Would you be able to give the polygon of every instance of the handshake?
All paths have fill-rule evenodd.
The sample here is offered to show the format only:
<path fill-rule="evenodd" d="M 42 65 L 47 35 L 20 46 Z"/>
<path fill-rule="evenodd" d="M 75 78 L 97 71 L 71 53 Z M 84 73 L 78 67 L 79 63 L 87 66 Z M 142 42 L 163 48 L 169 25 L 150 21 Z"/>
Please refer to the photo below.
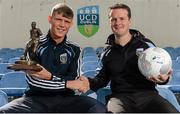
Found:
<path fill-rule="evenodd" d="M 67 88 L 74 90 L 78 90 L 80 92 L 85 93 L 90 89 L 89 80 L 84 76 L 80 76 L 78 79 L 74 80 L 67 81 L 66 85 L 66 89 Z"/>

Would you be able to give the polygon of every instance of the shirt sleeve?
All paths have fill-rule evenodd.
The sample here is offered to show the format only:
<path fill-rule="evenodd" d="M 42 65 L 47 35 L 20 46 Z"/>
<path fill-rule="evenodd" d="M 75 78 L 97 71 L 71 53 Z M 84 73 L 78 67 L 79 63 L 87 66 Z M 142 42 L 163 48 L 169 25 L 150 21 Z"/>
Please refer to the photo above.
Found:
<path fill-rule="evenodd" d="M 76 53 L 75 56 L 71 62 L 67 71 L 66 75 L 60 76 L 64 79 L 62 80 L 65 80 L 66 83 L 68 80 L 73 80 L 77 79 L 80 75 L 80 49 L 78 49 L 74 52 Z"/>
<path fill-rule="evenodd" d="M 96 91 L 100 88 L 107 86 L 110 80 L 108 76 L 107 77 L 107 72 L 105 62 L 104 63 L 105 60 L 103 56 L 101 61 L 102 63 L 102 67 L 98 74 L 93 78 L 88 78 L 88 79 L 90 83 L 90 89 L 94 91 Z"/>
<path fill-rule="evenodd" d="M 52 78 L 49 80 L 44 80 L 34 77 L 27 75 L 27 80 L 29 84 L 35 87 L 46 89 L 57 90 L 61 89 L 65 89 L 66 87 L 66 83 L 68 80 L 72 80 L 77 79 L 75 78 L 79 76 L 79 67 L 80 67 L 79 65 L 80 61 L 79 56 L 80 58 L 80 50 L 78 47 L 75 51 L 75 53 L 69 66 L 67 70 L 67 73 L 63 74 L 65 75 L 58 74 L 60 75 L 54 74 L 52 72 Z M 37 63 L 38 62 L 38 58 L 36 58 Z"/>

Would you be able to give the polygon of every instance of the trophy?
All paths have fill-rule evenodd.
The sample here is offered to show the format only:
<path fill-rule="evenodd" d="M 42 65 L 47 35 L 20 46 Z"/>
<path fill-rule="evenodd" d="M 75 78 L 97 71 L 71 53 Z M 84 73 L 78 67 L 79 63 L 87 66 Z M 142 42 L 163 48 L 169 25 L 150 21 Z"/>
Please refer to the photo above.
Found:
<path fill-rule="evenodd" d="M 17 71 L 24 70 L 28 70 L 41 71 L 42 69 L 42 67 L 38 66 L 36 61 L 35 60 L 35 55 L 36 51 L 39 41 L 40 35 L 42 35 L 42 34 L 39 28 L 36 28 L 36 23 L 34 22 L 32 22 L 31 27 L 32 25 L 32 29 L 30 31 L 31 40 L 29 41 L 28 42 L 25 49 L 24 54 L 21 58 L 20 56 L 20 60 L 18 60 L 14 63 L 16 64 L 12 64 L 7 67 L 9 69 Z"/>

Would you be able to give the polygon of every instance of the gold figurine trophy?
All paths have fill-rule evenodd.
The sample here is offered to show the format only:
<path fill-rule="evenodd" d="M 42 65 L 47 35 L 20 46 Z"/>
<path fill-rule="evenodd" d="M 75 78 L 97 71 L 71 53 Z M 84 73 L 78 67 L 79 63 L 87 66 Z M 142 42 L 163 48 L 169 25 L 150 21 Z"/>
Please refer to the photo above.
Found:
<path fill-rule="evenodd" d="M 15 63 L 16 64 L 12 64 L 7 67 L 9 69 L 17 71 L 24 70 L 28 70 L 41 71 L 42 69 L 41 67 L 37 65 L 37 62 L 35 62 L 35 55 L 36 51 L 39 41 L 40 37 L 42 34 L 41 30 L 38 28 L 36 28 L 36 22 L 32 22 L 31 25 L 32 29 L 30 31 L 30 36 L 31 40 L 29 41 L 28 42 L 25 49 L 23 57 L 21 57 L 19 61 L 18 59 Z"/>

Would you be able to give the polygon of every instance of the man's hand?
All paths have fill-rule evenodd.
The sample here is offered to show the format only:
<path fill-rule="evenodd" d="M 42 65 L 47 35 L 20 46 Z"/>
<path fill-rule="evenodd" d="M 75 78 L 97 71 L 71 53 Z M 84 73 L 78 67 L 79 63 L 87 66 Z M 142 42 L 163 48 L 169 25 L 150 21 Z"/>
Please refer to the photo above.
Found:
<path fill-rule="evenodd" d="M 89 81 L 85 76 L 81 76 L 80 75 L 79 80 L 83 82 L 83 86 L 84 86 L 86 87 L 82 90 L 84 93 L 87 92 L 90 88 Z"/>
<path fill-rule="evenodd" d="M 172 69 L 167 73 L 169 74 L 155 76 L 151 76 L 147 77 L 147 79 L 154 82 L 155 83 L 164 83 L 164 82 L 168 80 L 166 79 L 169 79 L 172 74 L 173 70 Z"/>
<path fill-rule="evenodd" d="M 29 75 L 40 79 L 49 80 L 51 79 L 51 73 L 48 71 L 42 66 L 38 64 L 38 66 L 42 67 L 42 70 L 38 72 L 36 71 L 30 70 L 26 70 L 23 72 L 25 72 Z"/>
<path fill-rule="evenodd" d="M 66 85 L 66 89 L 67 88 L 74 90 L 77 90 L 81 92 L 86 93 L 89 89 L 89 82 L 87 78 L 83 76 L 80 76 L 80 78 L 76 80 L 67 81 Z"/>

